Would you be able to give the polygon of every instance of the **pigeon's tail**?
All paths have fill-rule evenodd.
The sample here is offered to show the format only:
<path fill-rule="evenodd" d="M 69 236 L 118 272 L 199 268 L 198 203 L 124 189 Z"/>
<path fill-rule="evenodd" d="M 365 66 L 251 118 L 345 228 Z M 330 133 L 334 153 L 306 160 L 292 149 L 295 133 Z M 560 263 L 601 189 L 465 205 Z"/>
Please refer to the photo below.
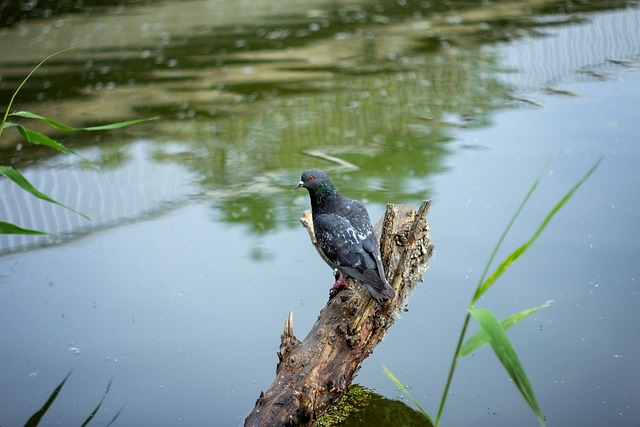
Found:
<path fill-rule="evenodd" d="M 374 284 L 364 283 L 365 288 L 372 298 L 376 300 L 378 303 L 382 303 L 383 301 L 390 300 L 394 299 L 396 294 L 394 290 L 386 280 L 381 280 Z"/>

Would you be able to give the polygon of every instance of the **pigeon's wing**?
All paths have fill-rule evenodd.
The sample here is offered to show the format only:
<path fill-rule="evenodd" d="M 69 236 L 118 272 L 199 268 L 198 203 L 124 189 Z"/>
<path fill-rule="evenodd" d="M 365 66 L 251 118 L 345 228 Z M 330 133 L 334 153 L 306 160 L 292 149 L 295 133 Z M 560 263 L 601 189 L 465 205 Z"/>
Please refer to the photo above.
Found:
<path fill-rule="evenodd" d="M 345 218 L 359 235 L 366 236 L 373 235 L 373 229 L 368 212 L 364 206 L 358 201 L 349 199 L 343 196 L 340 196 L 342 200 L 339 204 L 339 208 L 337 213 Z"/>
<path fill-rule="evenodd" d="M 395 296 L 395 292 L 386 279 L 381 259 L 380 251 L 375 239 L 375 235 L 371 233 L 368 238 L 362 242 L 364 252 L 372 259 L 376 266 L 368 269 L 367 269 L 359 279 L 365 286 L 370 295 L 379 302 L 385 299 L 393 299 Z"/>
<path fill-rule="evenodd" d="M 365 235 L 359 235 L 355 229 L 347 219 L 337 214 L 328 213 L 319 215 L 313 217 L 314 230 L 318 244 L 326 256 L 337 268 L 346 267 L 355 268 L 359 270 L 363 270 L 367 268 L 375 267 L 375 260 L 362 256 L 364 251 L 363 246 L 363 242 L 367 236 Z"/>
<path fill-rule="evenodd" d="M 344 273 L 358 280 L 363 283 L 373 298 L 379 301 L 386 299 L 391 299 L 395 298 L 395 292 L 386 279 L 383 267 L 379 248 L 368 213 L 365 207 L 357 201 L 342 197 L 338 212 L 340 217 L 344 218 L 351 228 L 349 235 L 354 236 L 356 241 L 340 248 L 336 267 Z"/>
<path fill-rule="evenodd" d="M 340 214 L 348 221 L 357 237 L 362 248 L 362 253 L 364 264 L 367 270 L 373 270 L 379 276 L 383 276 L 383 271 L 378 243 L 376 241 L 374 231 L 366 208 L 358 201 L 345 198 L 341 206 Z"/>
<path fill-rule="evenodd" d="M 363 283 L 369 294 L 378 301 L 394 298 L 395 293 L 384 277 L 384 273 L 381 263 L 379 251 L 372 230 L 368 235 L 359 234 L 351 224 L 345 218 L 335 214 L 322 214 L 314 217 L 314 227 L 317 241 L 325 255 L 342 274 L 349 276 Z"/>

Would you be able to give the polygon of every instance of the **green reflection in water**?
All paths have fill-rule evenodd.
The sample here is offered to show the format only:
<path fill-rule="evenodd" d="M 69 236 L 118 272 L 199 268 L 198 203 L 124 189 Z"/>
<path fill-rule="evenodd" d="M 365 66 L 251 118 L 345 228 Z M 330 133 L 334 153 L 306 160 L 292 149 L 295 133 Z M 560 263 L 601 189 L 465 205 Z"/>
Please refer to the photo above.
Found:
<path fill-rule="evenodd" d="M 89 145 L 100 151 L 97 164 L 112 170 L 130 160 L 127 146 L 142 138 L 158 146 L 149 161 L 178 165 L 195 173 L 204 198 L 208 196 L 225 221 L 247 224 L 252 231 L 263 233 L 283 225 L 295 225 L 300 210 L 292 208 L 292 187 L 302 170 L 315 166 L 327 169 L 340 190 L 349 196 L 380 204 L 410 202 L 431 197 L 426 178 L 443 170 L 454 128 L 488 126 L 495 111 L 508 105 L 505 95 L 514 90 L 498 80 L 499 62 L 494 51 L 481 46 L 538 33 L 551 26 L 574 24 L 585 18 L 573 13 L 626 7 L 629 2 L 595 3 L 537 2 L 413 2 L 381 1 L 349 4 L 311 5 L 305 13 L 267 15 L 238 24 L 221 22 L 205 26 L 185 25 L 181 31 L 129 46 L 86 47 L 73 56 L 52 62 L 21 94 L 24 107 L 78 126 L 140 117 L 159 116 L 160 121 L 90 141 L 85 135 L 60 137 L 65 144 L 76 150 Z M 23 167 L 50 155 L 32 146 L 20 151 L 6 150 L 0 153 L 0 163 Z M 28 62 L 0 62 L 3 79 L 0 100 L 6 99 Z M 65 118 L 54 114 L 64 105 Z M 165 149 L 179 143 L 181 150 Z"/>

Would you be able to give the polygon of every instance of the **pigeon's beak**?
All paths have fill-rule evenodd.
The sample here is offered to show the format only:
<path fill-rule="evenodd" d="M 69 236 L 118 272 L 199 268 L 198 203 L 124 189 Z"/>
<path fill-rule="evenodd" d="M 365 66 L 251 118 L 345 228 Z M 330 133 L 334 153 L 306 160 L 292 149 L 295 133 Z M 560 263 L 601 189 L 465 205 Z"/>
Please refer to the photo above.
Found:
<path fill-rule="evenodd" d="M 295 187 L 294 189 L 296 190 L 302 187 L 303 187 L 304 184 L 303 181 L 300 181 Z"/>

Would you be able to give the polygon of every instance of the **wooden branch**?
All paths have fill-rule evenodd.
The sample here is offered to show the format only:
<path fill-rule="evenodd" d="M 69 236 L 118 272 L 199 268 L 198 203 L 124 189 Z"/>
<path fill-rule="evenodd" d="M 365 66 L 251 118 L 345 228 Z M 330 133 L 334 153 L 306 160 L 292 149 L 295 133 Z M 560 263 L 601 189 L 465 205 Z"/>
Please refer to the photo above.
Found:
<path fill-rule="evenodd" d="M 338 402 L 359 369 L 362 363 L 405 307 L 408 295 L 422 279 L 434 250 L 430 240 L 430 229 L 426 217 L 432 201 L 424 201 L 417 212 L 409 206 L 388 205 L 384 218 L 376 226 L 376 234 L 381 237 L 381 254 L 387 278 L 396 291 L 396 298 L 381 305 L 374 302 L 360 284 L 356 284 L 349 278 L 351 287 L 330 298 L 308 335 L 303 341 L 297 340 L 293 334 L 293 315 L 290 311 L 282 334 L 275 379 L 267 391 L 261 393 L 253 410 L 245 420 L 245 426 L 309 426 L 320 416 Z M 321 255 L 313 231 L 310 212 L 306 211 L 301 221 L 310 234 L 312 242 Z"/>

